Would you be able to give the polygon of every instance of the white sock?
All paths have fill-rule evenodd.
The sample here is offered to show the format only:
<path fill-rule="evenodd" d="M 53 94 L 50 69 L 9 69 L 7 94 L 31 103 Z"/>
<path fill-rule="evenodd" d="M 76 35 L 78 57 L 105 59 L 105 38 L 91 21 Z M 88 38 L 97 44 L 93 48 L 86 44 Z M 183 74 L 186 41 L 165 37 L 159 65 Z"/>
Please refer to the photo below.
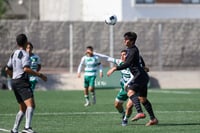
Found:
<path fill-rule="evenodd" d="M 27 107 L 26 112 L 26 117 L 25 128 L 30 128 L 31 127 L 31 123 L 34 109 L 31 107 Z"/>
<path fill-rule="evenodd" d="M 24 114 L 22 111 L 19 111 L 16 116 L 15 122 L 12 130 L 15 132 L 17 132 L 19 128 L 19 126 L 23 118 Z"/>

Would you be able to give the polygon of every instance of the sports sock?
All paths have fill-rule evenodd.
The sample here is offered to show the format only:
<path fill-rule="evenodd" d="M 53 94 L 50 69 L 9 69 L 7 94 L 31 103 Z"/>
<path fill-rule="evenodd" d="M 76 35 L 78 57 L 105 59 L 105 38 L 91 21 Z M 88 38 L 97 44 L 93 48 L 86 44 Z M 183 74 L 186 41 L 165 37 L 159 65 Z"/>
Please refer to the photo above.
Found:
<path fill-rule="evenodd" d="M 86 103 L 89 103 L 89 95 L 85 95 L 85 97 L 84 95 Z"/>
<path fill-rule="evenodd" d="M 17 132 L 19 128 L 19 126 L 23 118 L 24 114 L 22 111 L 19 111 L 16 116 L 15 122 L 12 130 L 15 132 Z"/>
<path fill-rule="evenodd" d="M 126 120 L 128 120 L 130 117 L 130 115 L 125 115 L 123 119 Z"/>
<path fill-rule="evenodd" d="M 31 107 L 27 107 L 26 113 L 26 117 L 25 128 L 30 128 L 31 127 L 31 123 L 34 109 Z"/>
<path fill-rule="evenodd" d="M 151 103 L 150 103 L 147 99 L 145 103 L 143 103 L 143 104 L 150 117 L 151 120 L 155 118 L 155 117 L 152 107 Z"/>
<path fill-rule="evenodd" d="M 92 97 L 93 101 L 93 105 L 94 104 L 96 103 L 96 99 L 95 92 L 91 92 Z"/>
<path fill-rule="evenodd" d="M 140 102 L 137 95 L 134 95 L 130 96 L 131 101 L 134 103 L 137 113 L 142 113 L 143 112 L 141 107 Z"/>

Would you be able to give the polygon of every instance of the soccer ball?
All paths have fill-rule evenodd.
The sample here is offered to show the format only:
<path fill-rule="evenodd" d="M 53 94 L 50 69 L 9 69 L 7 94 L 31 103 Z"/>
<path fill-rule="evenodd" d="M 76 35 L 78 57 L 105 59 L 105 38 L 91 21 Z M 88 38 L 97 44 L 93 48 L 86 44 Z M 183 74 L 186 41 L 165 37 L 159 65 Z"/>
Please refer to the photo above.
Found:
<path fill-rule="evenodd" d="M 116 15 L 112 15 L 110 16 L 105 19 L 105 23 L 109 25 L 115 25 L 117 22 L 117 16 Z"/>

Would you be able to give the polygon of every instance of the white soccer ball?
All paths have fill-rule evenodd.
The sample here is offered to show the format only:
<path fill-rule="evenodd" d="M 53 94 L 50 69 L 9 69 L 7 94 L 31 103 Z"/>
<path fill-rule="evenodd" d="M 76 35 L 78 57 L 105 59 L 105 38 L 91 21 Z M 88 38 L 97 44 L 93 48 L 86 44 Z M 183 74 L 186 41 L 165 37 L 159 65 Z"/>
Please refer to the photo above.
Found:
<path fill-rule="evenodd" d="M 109 25 L 115 25 L 117 22 L 117 16 L 116 15 L 112 15 L 110 16 L 109 16 L 105 19 L 105 23 Z"/>

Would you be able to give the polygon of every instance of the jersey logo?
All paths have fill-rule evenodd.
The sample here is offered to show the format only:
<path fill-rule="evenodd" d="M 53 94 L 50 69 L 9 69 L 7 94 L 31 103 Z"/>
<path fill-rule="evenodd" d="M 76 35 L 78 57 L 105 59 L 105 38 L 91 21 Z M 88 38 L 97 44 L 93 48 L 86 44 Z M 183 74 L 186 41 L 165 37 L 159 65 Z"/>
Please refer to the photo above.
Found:
<path fill-rule="evenodd" d="M 23 55 L 22 51 L 20 51 L 18 55 L 18 59 L 22 59 Z"/>

